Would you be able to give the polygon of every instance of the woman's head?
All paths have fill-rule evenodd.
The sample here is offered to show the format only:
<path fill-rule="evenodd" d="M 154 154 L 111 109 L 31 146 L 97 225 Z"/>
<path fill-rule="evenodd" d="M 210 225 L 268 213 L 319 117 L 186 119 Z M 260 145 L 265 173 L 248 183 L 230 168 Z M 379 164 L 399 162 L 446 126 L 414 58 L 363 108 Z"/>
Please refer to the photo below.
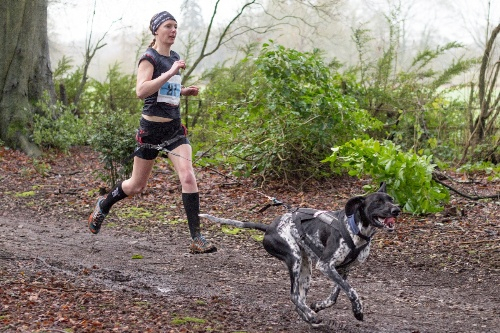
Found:
<path fill-rule="evenodd" d="M 169 20 L 172 20 L 176 22 L 176 20 L 173 16 L 173 15 L 166 11 L 162 11 L 154 15 L 151 19 L 149 28 L 153 35 L 156 35 L 156 32 L 161 25 L 165 22 Z"/>

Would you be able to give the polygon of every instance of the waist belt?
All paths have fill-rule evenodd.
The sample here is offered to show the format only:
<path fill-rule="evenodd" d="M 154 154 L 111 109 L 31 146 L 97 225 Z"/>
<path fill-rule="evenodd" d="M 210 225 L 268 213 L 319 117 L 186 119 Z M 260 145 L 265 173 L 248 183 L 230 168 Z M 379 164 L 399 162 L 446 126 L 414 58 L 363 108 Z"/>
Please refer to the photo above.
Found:
<path fill-rule="evenodd" d="M 127 162 L 136 155 L 139 150 L 144 148 L 149 149 L 153 149 L 166 152 L 168 153 L 172 152 L 168 149 L 164 147 L 166 147 L 172 144 L 177 141 L 186 137 L 185 135 L 180 134 L 169 140 L 163 142 L 159 144 L 139 143 L 138 142 L 137 147 L 132 154 L 131 154 L 121 162 L 123 164 Z"/>

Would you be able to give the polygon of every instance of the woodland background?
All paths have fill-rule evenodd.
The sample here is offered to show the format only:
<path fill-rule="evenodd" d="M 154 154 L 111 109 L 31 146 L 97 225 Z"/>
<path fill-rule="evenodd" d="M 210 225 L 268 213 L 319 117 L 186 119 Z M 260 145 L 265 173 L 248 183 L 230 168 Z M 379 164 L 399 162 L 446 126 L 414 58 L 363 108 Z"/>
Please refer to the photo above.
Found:
<path fill-rule="evenodd" d="M 373 190 L 383 180 L 404 211 L 395 233 L 377 235 L 372 265 L 353 276 L 354 284 L 363 289 L 371 309 L 368 323 L 353 323 L 348 305 L 332 310 L 337 332 L 498 332 L 498 203 L 500 90 L 498 80 L 500 69 L 498 2 L 488 1 L 269 1 L 172 1 L 178 11 L 165 7 L 164 1 L 77 1 L 9 0 L 0 2 L 0 144 L 0 202 L 3 208 L 0 220 L 0 298 L 0 332 L 86 331 L 150 332 L 204 332 L 215 328 L 219 331 L 279 332 L 296 331 L 299 323 L 290 307 L 282 266 L 264 255 L 257 235 L 213 225 L 203 226 L 221 250 L 209 259 L 186 256 L 187 227 L 177 194 L 180 190 L 171 166 L 163 159 L 156 164 L 148 190 L 126 202 L 109 217 L 100 238 L 90 237 L 85 222 L 98 194 L 129 174 L 132 163 L 123 161 L 132 153 L 142 102 L 134 96 L 136 62 L 152 38 L 146 28 L 151 15 L 167 8 L 180 22 L 175 49 L 187 61 L 182 83 L 200 85 L 202 94 L 182 100 L 182 113 L 194 150 L 193 160 L 201 189 L 203 212 L 241 219 L 267 221 L 280 212 L 276 206 L 266 212 L 269 216 L 254 215 L 257 208 L 268 204 L 270 195 L 293 205 L 329 209 L 340 208 L 347 198 Z M 169 295 L 157 294 L 155 281 L 169 280 Z M 129 20 L 131 11 L 140 22 Z M 262 294 L 275 302 L 264 302 Z"/>
<path fill-rule="evenodd" d="M 200 165 L 223 165 L 239 175 L 258 175 L 261 183 L 269 179 L 319 179 L 348 172 L 359 177 L 371 176 L 374 183 L 386 179 L 404 210 L 414 213 L 436 212 L 449 200 L 449 191 L 440 184 L 436 170 L 457 169 L 466 172 L 479 169 L 496 177 L 498 156 L 498 119 L 500 96 L 497 85 L 499 69 L 497 39 L 500 30 L 490 0 L 482 3 L 482 19 L 462 17 L 464 24 L 477 23 L 469 31 L 474 43 L 467 45 L 458 41 L 433 38 L 432 30 L 424 29 L 420 37 L 410 28 L 425 2 L 387 2 L 384 12 L 359 13 L 359 8 L 377 8 L 374 2 L 345 3 L 341 1 L 281 2 L 243 1 L 230 12 L 223 1 L 214 1 L 211 14 L 205 17 L 198 1 L 182 1 L 179 20 L 185 28 L 180 30 L 177 45 L 189 65 L 183 75 L 183 84 L 196 84 L 204 87 L 200 96 L 183 100 L 183 119 L 191 134 Z M 0 104 L 2 117 L 1 138 L 7 146 L 18 147 L 37 158 L 46 149 L 66 150 L 72 146 L 89 145 L 102 155 L 104 167 L 100 177 L 110 185 L 129 174 L 131 165 L 120 165 L 135 145 L 133 138 L 141 103 L 133 94 L 135 70 L 124 72 L 118 59 L 108 67 L 104 80 L 90 76 L 91 65 L 98 55 L 106 52 L 107 43 L 120 19 L 113 20 L 106 31 L 98 33 L 99 1 L 92 2 L 88 14 L 82 64 L 77 64 L 70 56 L 62 55 L 53 68 L 50 62 L 50 50 L 57 49 L 57 42 L 51 42 L 47 6 L 56 6 L 55 12 L 73 4 L 69 2 L 23 2 L 4 3 L 4 21 L 15 28 L 10 36 L 4 35 L 5 44 L 2 71 L 3 94 Z M 147 30 L 135 37 L 135 63 L 150 39 Z M 359 18 L 349 25 L 349 43 L 346 38 L 346 29 L 334 29 L 348 12 Z M 17 56 L 26 53 L 40 56 Z M 448 8 L 443 1 L 441 11 Z M 18 44 L 11 37 L 17 34 Z"/>

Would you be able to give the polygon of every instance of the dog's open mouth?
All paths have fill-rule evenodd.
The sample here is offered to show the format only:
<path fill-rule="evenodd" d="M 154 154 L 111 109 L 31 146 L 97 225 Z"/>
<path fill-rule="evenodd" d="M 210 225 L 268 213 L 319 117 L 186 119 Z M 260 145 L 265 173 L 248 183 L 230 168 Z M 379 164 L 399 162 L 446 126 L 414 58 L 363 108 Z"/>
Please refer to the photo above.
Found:
<path fill-rule="evenodd" d="M 396 218 L 391 216 L 389 217 L 377 217 L 377 221 L 379 222 L 380 226 L 381 227 L 382 227 L 389 230 L 394 230 L 396 219 Z"/>

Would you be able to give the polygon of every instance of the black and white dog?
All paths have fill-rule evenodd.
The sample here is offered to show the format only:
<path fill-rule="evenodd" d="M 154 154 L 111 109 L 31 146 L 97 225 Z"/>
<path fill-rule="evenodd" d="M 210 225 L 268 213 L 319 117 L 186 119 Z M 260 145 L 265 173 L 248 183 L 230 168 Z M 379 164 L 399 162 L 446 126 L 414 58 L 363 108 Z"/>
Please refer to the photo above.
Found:
<path fill-rule="evenodd" d="M 364 196 L 357 196 L 349 199 L 343 210 L 335 211 L 322 211 L 314 209 L 304 208 L 293 209 L 277 218 L 270 224 L 246 222 L 220 218 L 205 214 L 199 215 L 214 222 L 265 231 L 263 245 L 267 252 L 285 263 L 289 271 L 291 282 L 291 299 L 301 317 L 314 327 L 320 326 L 321 322 L 316 313 L 335 304 L 340 291 L 344 291 L 351 302 L 354 315 L 356 319 L 363 320 L 363 308 L 357 293 L 346 280 L 350 268 L 357 263 L 363 263 L 369 255 L 371 237 L 381 228 L 392 230 L 397 217 L 401 212 L 399 207 L 394 203 L 393 198 L 386 193 L 386 186 L 383 182 L 378 191 Z M 325 300 L 314 303 L 309 307 L 306 303 L 307 292 L 310 286 L 312 262 L 316 261 L 316 267 L 335 284 L 331 293 Z"/>

